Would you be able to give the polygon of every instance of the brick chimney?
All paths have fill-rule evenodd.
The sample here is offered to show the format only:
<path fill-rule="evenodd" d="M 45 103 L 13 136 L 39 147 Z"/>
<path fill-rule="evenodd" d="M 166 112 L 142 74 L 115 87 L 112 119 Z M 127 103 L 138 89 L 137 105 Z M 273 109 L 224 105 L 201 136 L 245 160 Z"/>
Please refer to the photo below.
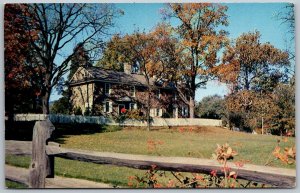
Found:
<path fill-rule="evenodd" d="M 124 72 L 127 74 L 131 74 L 132 72 L 131 65 L 127 63 L 124 63 Z"/>

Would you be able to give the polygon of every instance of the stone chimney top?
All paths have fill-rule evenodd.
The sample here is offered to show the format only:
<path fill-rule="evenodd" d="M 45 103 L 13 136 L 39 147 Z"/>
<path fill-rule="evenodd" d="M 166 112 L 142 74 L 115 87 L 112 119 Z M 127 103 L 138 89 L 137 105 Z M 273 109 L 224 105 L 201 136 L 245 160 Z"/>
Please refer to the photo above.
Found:
<path fill-rule="evenodd" d="M 131 65 L 127 63 L 124 63 L 124 72 L 127 74 L 131 74 L 132 72 Z"/>

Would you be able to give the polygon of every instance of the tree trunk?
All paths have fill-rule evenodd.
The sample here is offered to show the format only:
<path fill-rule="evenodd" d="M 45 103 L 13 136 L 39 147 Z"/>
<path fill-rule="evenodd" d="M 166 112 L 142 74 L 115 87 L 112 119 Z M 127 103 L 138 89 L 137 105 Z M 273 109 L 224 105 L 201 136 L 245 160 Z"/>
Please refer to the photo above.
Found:
<path fill-rule="evenodd" d="M 147 130 L 150 131 L 150 90 L 149 89 L 151 88 L 148 88 L 147 97 L 147 110 L 146 114 L 147 118 Z"/>
<path fill-rule="evenodd" d="M 189 110 L 190 118 L 194 118 L 194 111 L 195 105 L 195 101 L 193 96 L 191 96 L 190 99 L 189 106 Z"/>
<path fill-rule="evenodd" d="M 189 116 L 190 118 L 194 118 L 195 104 L 195 95 L 196 87 L 195 82 L 195 78 L 194 76 L 191 89 L 190 93 L 189 108 Z"/>
<path fill-rule="evenodd" d="M 47 90 L 42 98 L 42 104 L 43 114 L 49 114 L 49 106 L 50 92 L 48 91 Z"/>

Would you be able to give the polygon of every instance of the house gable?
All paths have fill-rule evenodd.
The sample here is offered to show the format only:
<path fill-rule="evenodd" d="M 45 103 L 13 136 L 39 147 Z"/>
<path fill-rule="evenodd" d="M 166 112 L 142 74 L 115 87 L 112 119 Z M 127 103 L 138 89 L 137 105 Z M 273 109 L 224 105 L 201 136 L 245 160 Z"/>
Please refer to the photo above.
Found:
<path fill-rule="evenodd" d="M 85 70 L 87 69 L 83 67 L 79 67 L 70 80 L 70 82 L 78 82 L 83 81 L 87 78 L 89 79 L 93 78 L 93 75 L 87 70 Z"/>

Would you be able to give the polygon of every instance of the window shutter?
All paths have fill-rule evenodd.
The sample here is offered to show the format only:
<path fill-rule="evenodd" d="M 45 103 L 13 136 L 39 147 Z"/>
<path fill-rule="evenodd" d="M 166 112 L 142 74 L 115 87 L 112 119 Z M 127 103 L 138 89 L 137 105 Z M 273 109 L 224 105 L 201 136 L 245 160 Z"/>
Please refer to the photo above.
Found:
<path fill-rule="evenodd" d="M 106 107 L 106 102 L 104 102 L 103 105 L 103 112 L 107 112 Z"/>
<path fill-rule="evenodd" d="M 109 112 L 110 112 L 114 111 L 112 109 L 112 102 L 109 102 Z"/>
<path fill-rule="evenodd" d="M 159 112 L 159 116 L 162 117 L 162 109 L 160 109 Z"/>

